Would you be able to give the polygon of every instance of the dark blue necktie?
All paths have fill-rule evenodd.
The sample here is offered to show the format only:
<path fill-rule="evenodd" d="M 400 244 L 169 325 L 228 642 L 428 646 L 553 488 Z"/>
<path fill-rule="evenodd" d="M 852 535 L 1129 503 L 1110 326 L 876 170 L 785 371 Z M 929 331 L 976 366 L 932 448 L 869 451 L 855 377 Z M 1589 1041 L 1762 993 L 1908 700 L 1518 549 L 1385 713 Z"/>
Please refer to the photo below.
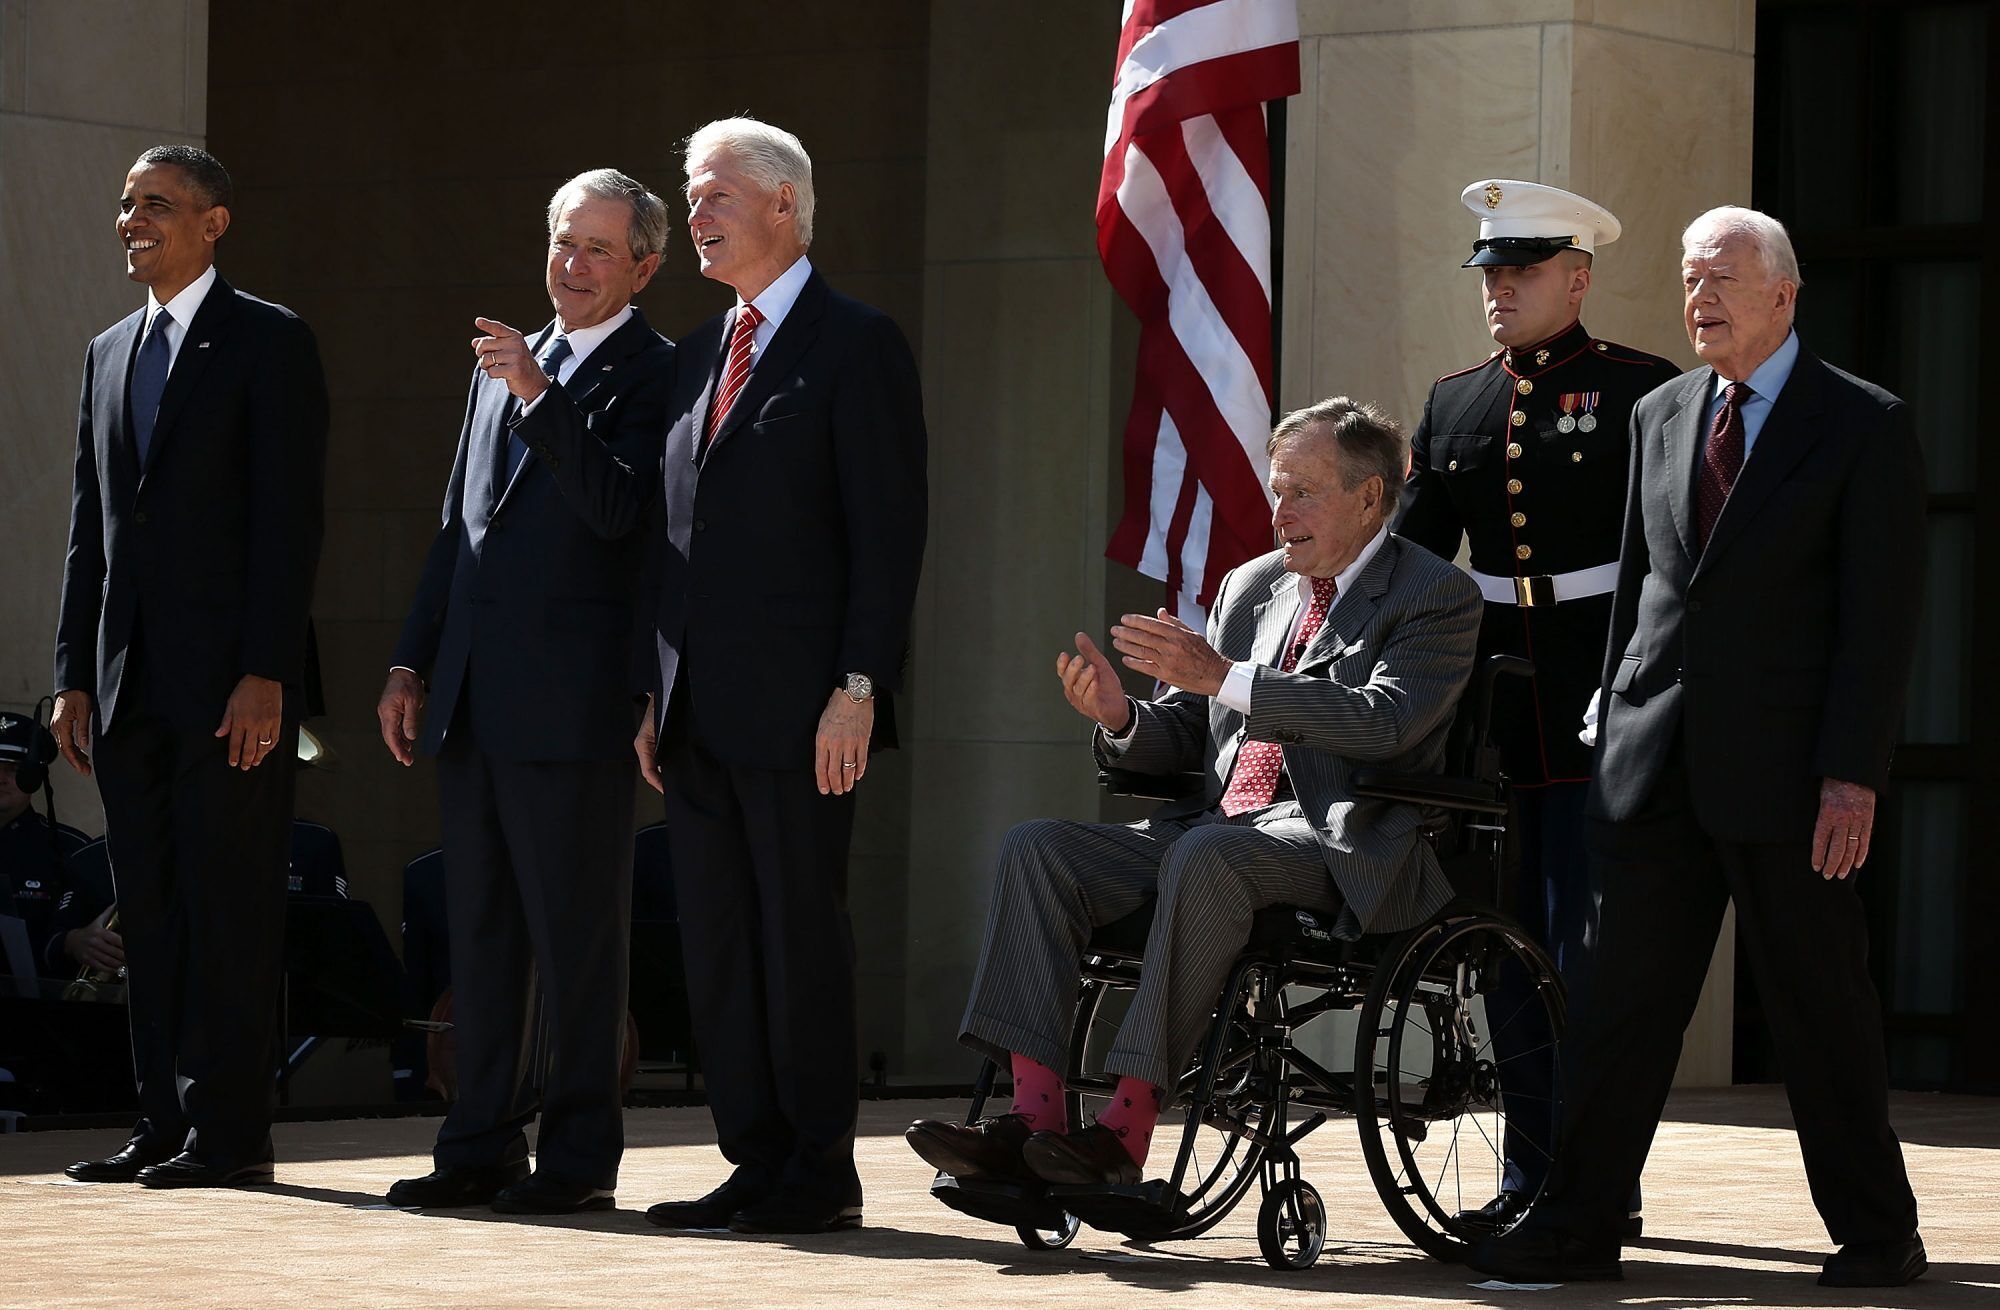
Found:
<path fill-rule="evenodd" d="M 557 381 L 561 365 L 572 355 L 572 348 L 566 336 L 556 335 L 541 361 L 541 367 L 552 382 Z M 520 464 L 527 454 L 527 448 L 520 438 L 510 431 L 505 479 L 502 485 L 503 490 L 511 483 Z"/>
<path fill-rule="evenodd" d="M 173 320 L 164 307 L 154 314 L 138 351 L 130 374 L 129 391 L 130 412 L 140 466 L 142 470 L 146 467 L 161 400 L 169 376 L 171 357 L 165 327 Z"/>

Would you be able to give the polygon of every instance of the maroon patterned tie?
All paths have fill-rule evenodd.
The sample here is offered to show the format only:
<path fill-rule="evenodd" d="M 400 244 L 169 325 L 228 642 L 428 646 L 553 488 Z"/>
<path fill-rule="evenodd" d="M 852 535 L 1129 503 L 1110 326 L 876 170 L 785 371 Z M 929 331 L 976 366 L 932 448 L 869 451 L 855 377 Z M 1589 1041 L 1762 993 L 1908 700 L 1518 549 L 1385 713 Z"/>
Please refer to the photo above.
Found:
<path fill-rule="evenodd" d="M 712 442 L 720 425 L 745 385 L 752 366 L 752 345 L 755 328 L 765 320 L 754 304 L 745 304 L 737 312 L 722 377 L 716 391 L 705 433 L 705 441 Z"/>
<path fill-rule="evenodd" d="M 1697 511 L 1700 546 L 1705 550 L 1719 516 L 1745 460 L 1745 430 L 1741 409 L 1742 404 L 1754 394 L 1745 383 L 1728 383 L 1724 389 L 1723 400 L 1710 427 L 1699 473 L 1697 492 Z"/>
<path fill-rule="evenodd" d="M 1283 748 L 1279 743 L 1246 740 L 1238 751 L 1228 785 L 1220 803 L 1224 815 L 1233 816 L 1269 805 L 1273 800 L 1283 763 Z M 1293 672 L 1306 648 L 1323 625 L 1336 594 L 1335 580 L 1331 578 L 1311 578 L 1312 598 L 1305 615 L 1280 663 L 1281 672 Z"/>

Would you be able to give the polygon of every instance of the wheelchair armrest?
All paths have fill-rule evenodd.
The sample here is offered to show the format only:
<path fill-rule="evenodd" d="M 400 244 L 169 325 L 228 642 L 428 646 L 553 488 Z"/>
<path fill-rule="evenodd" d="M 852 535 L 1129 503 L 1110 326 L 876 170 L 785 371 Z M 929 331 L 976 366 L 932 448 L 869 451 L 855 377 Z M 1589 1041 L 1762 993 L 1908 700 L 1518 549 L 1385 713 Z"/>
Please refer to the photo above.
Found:
<path fill-rule="evenodd" d="M 1353 776 L 1353 790 L 1359 796 L 1493 815 L 1504 814 L 1507 807 L 1498 784 L 1478 779 L 1445 775 L 1396 773 L 1370 769 L 1357 771 Z"/>
<path fill-rule="evenodd" d="M 1156 775 L 1111 767 L 1101 767 L 1097 773 L 1098 782 L 1109 794 L 1165 802 L 1179 800 L 1199 793 L 1206 784 L 1206 774 L 1198 772 L 1186 772 Z"/>

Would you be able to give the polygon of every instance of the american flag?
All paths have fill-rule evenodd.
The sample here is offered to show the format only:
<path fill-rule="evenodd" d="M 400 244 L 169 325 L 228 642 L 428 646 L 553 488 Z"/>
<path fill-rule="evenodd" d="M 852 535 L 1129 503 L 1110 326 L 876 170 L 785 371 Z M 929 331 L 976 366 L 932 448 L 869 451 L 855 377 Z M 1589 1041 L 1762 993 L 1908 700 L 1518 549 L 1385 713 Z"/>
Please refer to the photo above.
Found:
<path fill-rule="evenodd" d="M 1126 0 L 1107 127 L 1105 157 L 1096 211 L 1101 259 L 1114 288 L 1141 321 L 1136 386 L 1124 434 L 1125 512 L 1106 554 L 1166 583 L 1175 611 L 1196 625 L 1226 570 L 1272 548 L 1264 448 L 1273 408 L 1269 152 L 1264 103 L 1300 91 L 1298 20 L 1294 0 Z"/>

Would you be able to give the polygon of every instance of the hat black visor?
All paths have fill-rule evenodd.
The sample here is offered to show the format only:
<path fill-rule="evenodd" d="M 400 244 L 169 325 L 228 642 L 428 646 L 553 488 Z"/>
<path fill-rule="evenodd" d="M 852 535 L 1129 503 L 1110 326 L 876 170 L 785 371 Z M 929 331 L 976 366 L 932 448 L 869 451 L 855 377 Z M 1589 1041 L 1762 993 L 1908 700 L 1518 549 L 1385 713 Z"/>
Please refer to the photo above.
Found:
<path fill-rule="evenodd" d="M 1476 241 L 1473 253 L 1460 267 L 1523 267 L 1540 263 L 1565 250 L 1581 249 L 1571 237 L 1502 237 Z"/>

